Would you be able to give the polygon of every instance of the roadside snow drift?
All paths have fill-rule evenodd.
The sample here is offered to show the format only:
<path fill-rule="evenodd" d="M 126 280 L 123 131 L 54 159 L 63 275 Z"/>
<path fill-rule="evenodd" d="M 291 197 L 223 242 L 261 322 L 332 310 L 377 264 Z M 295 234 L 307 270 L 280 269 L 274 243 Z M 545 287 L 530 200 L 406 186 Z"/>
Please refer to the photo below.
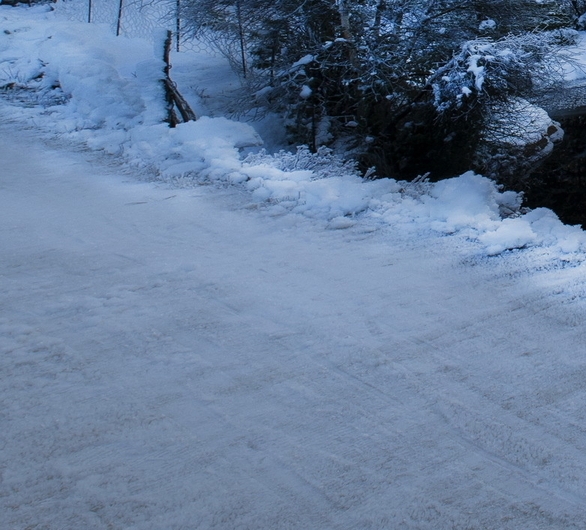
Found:
<path fill-rule="evenodd" d="M 113 37 L 107 27 L 60 20 L 57 12 L 44 7 L 14 9 L 0 6 L 0 85 L 13 100 L 26 99 L 35 105 L 24 112 L 30 122 L 53 134 L 120 157 L 133 166 L 155 172 L 156 177 L 182 186 L 204 180 L 239 185 L 250 191 L 252 200 L 276 215 L 292 212 L 327 221 L 332 228 L 350 227 L 359 217 L 375 219 L 388 225 L 410 225 L 447 234 L 460 232 L 480 243 L 489 256 L 506 250 L 536 246 L 546 246 L 555 254 L 581 253 L 586 250 L 586 236 L 579 228 L 564 226 L 550 211 L 522 212 L 520 198 L 511 192 L 501 193 L 489 179 L 469 173 L 437 184 L 411 184 L 388 179 L 365 181 L 350 164 L 343 164 L 332 155 L 312 154 L 301 148 L 295 164 L 283 164 L 283 158 L 292 159 L 288 153 L 242 155 L 243 149 L 262 145 L 262 141 L 252 126 L 222 118 L 201 117 L 197 122 L 181 124 L 173 130 L 163 123 L 165 115 L 161 77 L 163 63 L 153 55 L 163 47 L 139 40 Z M 310 169 L 312 157 L 321 159 L 321 166 Z M 15 108 L 14 114 L 23 114 L 23 108 Z M 340 169 L 336 174 L 328 165 Z"/>

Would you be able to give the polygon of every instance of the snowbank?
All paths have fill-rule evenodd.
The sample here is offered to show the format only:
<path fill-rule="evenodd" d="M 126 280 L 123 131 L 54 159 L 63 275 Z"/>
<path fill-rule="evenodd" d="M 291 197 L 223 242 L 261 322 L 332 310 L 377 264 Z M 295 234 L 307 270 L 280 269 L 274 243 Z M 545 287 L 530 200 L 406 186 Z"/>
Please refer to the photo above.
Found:
<path fill-rule="evenodd" d="M 243 186 L 250 191 L 253 200 L 275 215 L 291 212 L 326 221 L 330 228 L 346 228 L 353 225 L 359 216 L 380 224 L 436 231 L 441 234 L 458 233 L 479 243 L 488 256 L 508 250 L 536 246 L 546 247 L 557 254 L 586 252 L 586 234 L 578 228 L 563 225 L 551 211 L 543 209 L 522 213 L 520 196 L 511 192 L 501 193 L 493 181 L 471 173 L 437 183 L 409 183 L 386 179 L 364 180 L 353 167 L 324 152 L 313 155 L 303 148 L 295 155 L 285 153 L 242 156 L 242 149 L 261 145 L 262 141 L 252 126 L 222 118 L 201 117 L 197 122 L 181 124 L 172 130 L 163 123 L 165 112 L 161 82 L 162 61 L 154 57 L 152 45 L 138 39 L 114 38 L 105 26 L 84 24 L 61 20 L 58 13 L 45 7 L 13 8 L 0 6 L 0 86 L 16 104 L 12 114 L 27 118 L 36 126 L 75 142 L 83 142 L 89 148 L 120 156 L 127 164 L 156 171 L 158 178 L 177 183 L 211 181 Z M 23 108 L 21 104 L 25 98 L 30 106 Z"/>

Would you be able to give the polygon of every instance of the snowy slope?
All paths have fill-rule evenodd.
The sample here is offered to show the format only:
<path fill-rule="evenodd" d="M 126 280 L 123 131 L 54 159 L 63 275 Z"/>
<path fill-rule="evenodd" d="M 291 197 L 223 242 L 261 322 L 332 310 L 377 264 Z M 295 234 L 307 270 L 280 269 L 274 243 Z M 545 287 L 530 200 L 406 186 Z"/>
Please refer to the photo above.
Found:
<path fill-rule="evenodd" d="M 268 164 L 245 165 L 234 145 L 255 133 L 243 125 L 209 118 L 200 135 L 195 124 L 171 134 L 156 124 L 154 86 L 143 80 L 123 100 L 139 113 L 99 115 L 84 94 L 49 110 L 0 105 L 0 528 L 97 529 L 317 529 L 380 528 L 445 529 L 581 528 L 586 520 L 586 277 L 581 230 L 564 226 L 546 209 L 502 220 L 503 207 L 516 208 L 514 196 L 501 194 L 485 179 L 471 174 L 436 185 L 411 186 L 393 181 L 363 183 L 355 176 L 316 178 L 309 170 L 290 172 Z M 1 58 L 23 66 L 28 53 L 44 51 L 33 31 L 75 35 L 85 27 L 29 15 L 35 11 L 5 9 L 0 18 L 13 29 L 0 40 Z M 131 67 L 109 68 L 122 58 L 113 51 L 95 75 L 108 71 L 119 88 L 135 82 Z M 208 172 L 206 178 L 169 171 L 179 158 Z M 289 193 L 303 190 L 305 202 L 279 200 L 255 190 Z M 129 41 L 139 64 L 149 60 L 142 44 Z M 73 66 L 54 52 L 54 68 L 71 73 Z M 236 164 L 230 171 L 251 177 L 227 179 L 223 164 Z M 84 29 L 95 47 L 110 41 Z M 134 149 L 147 159 L 144 165 L 132 168 Z M 170 148 L 177 157 L 160 158 Z"/>

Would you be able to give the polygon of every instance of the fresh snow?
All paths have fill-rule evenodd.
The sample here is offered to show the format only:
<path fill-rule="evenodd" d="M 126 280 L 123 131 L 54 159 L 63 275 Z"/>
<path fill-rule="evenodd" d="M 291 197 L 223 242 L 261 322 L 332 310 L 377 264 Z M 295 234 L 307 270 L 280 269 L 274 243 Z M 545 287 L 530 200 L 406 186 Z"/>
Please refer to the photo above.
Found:
<path fill-rule="evenodd" d="M 511 249 L 546 244 L 556 253 L 583 253 L 586 249 L 586 235 L 578 228 L 568 228 L 552 216 L 548 223 L 535 223 L 517 207 L 504 209 L 517 220 L 503 219 L 503 203 L 509 200 L 490 180 L 469 173 L 443 183 L 418 187 L 388 179 L 368 181 L 348 169 L 337 175 L 282 167 L 280 155 L 244 158 L 240 150 L 261 145 L 263 140 L 251 125 L 216 116 L 204 116 L 197 121 L 171 129 L 161 122 L 165 115 L 160 79 L 163 63 L 153 56 L 153 45 L 138 39 L 114 38 L 106 26 L 82 24 L 61 19 L 45 8 L 17 9 L 4 7 L 0 11 L 0 86 L 14 85 L 34 94 L 44 105 L 25 110 L 21 106 L 13 110 L 13 115 L 28 118 L 29 123 L 67 140 L 120 157 L 128 164 L 155 173 L 158 179 L 184 186 L 202 180 L 243 186 L 250 191 L 252 200 L 277 215 L 293 212 L 328 221 L 338 217 L 364 217 L 386 225 L 413 224 L 448 233 L 462 230 L 481 244 L 487 241 L 484 252 L 489 255 Z M 199 63 L 197 53 L 193 58 L 193 69 Z M 208 97 L 213 98 L 213 88 L 208 85 Z M 193 75 L 192 87 L 198 84 Z"/>
<path fill-rule="evenodd" d="M 0 528 L 226 529 L 469 528 L 580 528 L 586 519 L 586 331 L 586 239 L 582 229 L 563 225 L 549 209 L 522 210 L 518 194 L 499 191 L 489 179 L 470 173 L 438 183 L 361 179 L 349 166 L 323 155 L 257 153 L 261 138 L 252 126 L 211 114 L 172 130 L 163 125 L 158 61 L 147 41 L 111 37 L 105 27 L 72 23 L 43 8 L 0 8 L 0 85 L 14 83 L 23 90 L 7 89 L 0 107 L 0 450 Z M 214 99 L 213 84 L 205 85 L 211 59 L 193 56 L 192 82 Z M 204 110 L 211 108 L 195 90 L 187 95 Z M 180 58 L 186 79 L 188 57 Z"/>

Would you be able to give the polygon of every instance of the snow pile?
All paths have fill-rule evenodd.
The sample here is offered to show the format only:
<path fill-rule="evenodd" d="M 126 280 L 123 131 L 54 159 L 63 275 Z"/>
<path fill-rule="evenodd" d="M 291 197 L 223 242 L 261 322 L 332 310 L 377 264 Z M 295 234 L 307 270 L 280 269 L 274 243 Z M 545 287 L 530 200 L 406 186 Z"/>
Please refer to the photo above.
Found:
<path fill-rule="evenodd" d="M 379 206 L 380 215 L 390 224 L 411 223 L 428 226 L 435 231 L 446 234 L 460 233 L 483 244 L 487 255 L 495 255 L 507 250 L 537 246 L 549 247 L 558 254 L 581 252 L 586 251 L 586 233 L 578 227 L 564 225 L 550 209 L 540 208 L 521 215 L 521 198 L 519 194 L 509 191 L 501 193 L 495 183 L 485 177 L 469 172 L 459 177 L 428 185 L 427 191 L 418 197 L 407 200 L 403 197 L 404 189 L 398 198 L 396 193 L 383 196 Z"/>
<path fill-rule="evenodd" d="M 491 31 L 497 28 L 497 22 L 492 19 L 484 19 L 480 24 L 478 29 L 481 31 Z"/>
<path fill-rule="evenodd" d="M 359 215 L 372 222 L 446 234 L 458 233 L 481 243 L 487 254 L 492 255 L 511 249 L 542 245 L 562 253 L 586 252 L 586 236 L 579 228 L 564 226 L 552 212 L 544 209 L 522 214 L 520 196 L 510 192 L 501 193 L 491 180 L 471 173 L 437 183 L 405 183 L 389 179 L 369 180 L 363 178 L 354 167 L 323 151 L 313 155 L 304 147 L 295 154 L 281 152 L 271 156 L 263 152 L 243 156 L 242 149 L 261 145 L 261 138 L 251 126 L 223 118 L 202 117 L 197 121 L 170 128 L 164 123 L 165 111 L 161 77 L 164 63 L 153 56 L 153 45 L 141 40 L 112 37 L 107 27 L 59 20 L 58 13 L 44 7 L 12 8 L 0 6 L 0 85 L 8 95 L 21 104 L 25 94 L 35 105 L 24 110 L 20 104 L 14 114 L 27 116 L 35 125 L 91 148 L 120 156 L 127 164 L 156 171 L 158 178 L 177 183 L 206 180 L 244 186 L 250 193 L 253 200 L 274 215 L 292 212 L 327 221 L 330 228 L 347 228 L 355 223 Z M 482 83 L 482 67 L 471 63 L 476 83 Z"/>
<path fill-rule="evenodd" d="M 508 103 L 504 105 L 495 105 L 488 117 L 490 126 L 484 136 L 484 140 L 493 144 L 506 144 L 512 146 L 522 147 L 537 143 L 544 139 L 547 140 L 541 150 L 543 154 L 548 154 L 553 148 L 553 144 L 562 140 L 564 133 L 557 123 L 552 120 L 545 110 L 522 98 L 510 98 Z M 515 120 L 511 120 L 511 116 L 515 116 Z M 547 131 L 552 131 L 550 136 Z"/>

